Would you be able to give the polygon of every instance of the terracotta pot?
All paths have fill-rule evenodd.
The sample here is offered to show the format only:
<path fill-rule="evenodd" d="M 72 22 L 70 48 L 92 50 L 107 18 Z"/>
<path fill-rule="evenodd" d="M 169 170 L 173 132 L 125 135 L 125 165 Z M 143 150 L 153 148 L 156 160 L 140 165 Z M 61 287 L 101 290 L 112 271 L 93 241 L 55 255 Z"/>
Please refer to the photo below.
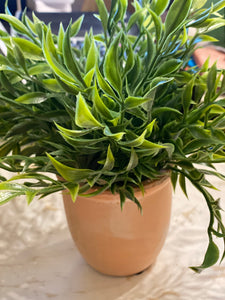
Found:
<path fill-rule="evenodd" d="M 171 210 L 172 189 L 170 179 L 167 177 L 157 182 L 145 185 L 145 195 L 143 196 L 140 190 L 136 190 L 136 196 L 139 200 L 143 208 L 143 215 L 141 215 L 136 204 L 129 200 L 126 201 L 123 210 L 120 209 L 120 204 L 119 195 L 113 195 L 108 191 L 97 196 L 88 198 L 82 197 L 78 197 L 75 203 L 72 202 L 68 193 L 64 191 L 63 196 L 65 210 L 68 223 L 71 234 L 80 252 L 89 265 L 102 273 L 117 276 L 125 276 L 135 274 L 142 271 L 154 263 L 164 243 L 167 233 L 169 225 Z"/>

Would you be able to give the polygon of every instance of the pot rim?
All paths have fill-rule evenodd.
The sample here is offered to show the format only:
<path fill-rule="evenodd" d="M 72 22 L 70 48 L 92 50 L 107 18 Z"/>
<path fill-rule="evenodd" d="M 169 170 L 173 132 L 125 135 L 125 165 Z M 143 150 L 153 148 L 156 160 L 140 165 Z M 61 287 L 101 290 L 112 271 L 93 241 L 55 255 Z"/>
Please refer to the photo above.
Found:
<path fill-rule="evenodd" d="M 80 195 L 79 194 L 77 198 L 81 199 L 84 198 L 89 201 L 93 201 L 101 203 L 103 202 L 120 203 L 120 200 L 119 193 L 114 194 L 108 189 L 97 195 L 93 196 L 87 196 L 86 198 L 85 194 Z M 153 181 L 147 180 L 143 182 L 145 192 L 151 190 L 151 193 L 157 193 L 159 189 L 163 189 L 170 181 L 170 174 L 168 173 L 162 177 L 158 179 Z M 141 202 L 144 200 L 144 196 L 141 191 L 139 187 L 134 187 L 135 196 L 138 198 L 139 202 Z M 99 187 L 92 187 L 94 188 L 90 188 L 88 193 L 87 194 L 87 195 L 92 192 L 96 191 Z M 66 194 L 68 193 L 69 195 L 69 193 L 66 189 L 62 192 Z M 129 203 L 133 203 L 133 201 L 126 201 Z"/>

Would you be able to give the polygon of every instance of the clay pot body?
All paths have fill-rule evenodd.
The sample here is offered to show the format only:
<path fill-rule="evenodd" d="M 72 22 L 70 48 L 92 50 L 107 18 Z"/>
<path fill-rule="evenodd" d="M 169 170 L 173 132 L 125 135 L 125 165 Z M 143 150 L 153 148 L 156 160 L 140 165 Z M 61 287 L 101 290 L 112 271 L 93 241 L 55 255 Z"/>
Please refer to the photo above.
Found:
<path fill-rule="evenodd" d="M 170 179 L 168 177 L 159 181 L 145 185 L 145 192 L 144 197 L 139 189 L 136 192 L 136 196 L 141 203 L 143 210 L 142 216 L 136 204 L 129 200 L 126 201 L 123 209 L 121 212 L 119 194 L 113 195 L 108 191 L 96 196 L 88 198 L 78 197 L 75 203 L 72 202 L 68 193 L 64 191 L 63 196 L 65 210 L 69 228 L 76 245 L 86 262 L 95 269 L 105 274 L 117 276 L 125 276 L 134 274 L 142 271 L 154 263 L 164 243 L 167 233 L 170 221 L 171 207 L 172 191 Z"/>

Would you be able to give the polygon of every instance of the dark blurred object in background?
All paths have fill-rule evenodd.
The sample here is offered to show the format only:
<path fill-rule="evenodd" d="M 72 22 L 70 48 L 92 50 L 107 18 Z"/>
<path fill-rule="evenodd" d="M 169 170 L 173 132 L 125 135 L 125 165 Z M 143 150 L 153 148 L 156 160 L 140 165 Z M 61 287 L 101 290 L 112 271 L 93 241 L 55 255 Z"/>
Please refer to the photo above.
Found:
<path fill-rule="evenodd" d="M 15 0 L 8 0 L 8 5 L 9 9 L 14 16 L 17 9 L 17 1 Z M 0 12 L 3 13 L 4 13 L 5 9 L 5 0 L 0 0 Z M 21 0 L 22 9 L 24 9 L 26 2 L 26 0 Z"/>
<path fill-rule="evenodd" d="M 8 0 L 8 7 L 10 11 L 13 14 L 11 15 L 15 15 L 15 14 L 17 10 L 17 1 L 15 0 Z M 4 13 L 5 11 L 5 2 L 7 1 L 3 0 L 0 0 L 0 13 Z M 2 20 L 1 21 L 3 25 L 6 29 L 8 31 L 9 31 L 9 27 L 8 23 Z M 21 0 L 21 8 L 24 9 L 26 5 L 26 0 Z"/>

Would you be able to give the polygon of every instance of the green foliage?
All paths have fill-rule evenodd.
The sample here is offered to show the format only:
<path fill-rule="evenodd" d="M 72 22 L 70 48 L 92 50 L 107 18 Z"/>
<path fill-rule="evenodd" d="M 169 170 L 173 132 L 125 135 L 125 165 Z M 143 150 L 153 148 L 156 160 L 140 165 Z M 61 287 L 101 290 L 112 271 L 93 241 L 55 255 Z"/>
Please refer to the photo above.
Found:
<path fill-rule="evenodd" d="M 225 239 L 225 228 L 222 221 L 221 210 L 218 200 L 213 199 L 207 188 L 214 188 L 206 178 L 207 175 L 217 176 L 223 180 L 225 176 L 215 171 L 213 165 L 217 163 L 225 162 L 225 100 L 223 96 L 225 89 L 225 71 L 217 69 L 215 64 L 209 69 L 207 60 L 202 68 L 194 67 L 189 69 L 188 62 L 199 41 L 212 41 L 207 32 L 225 23 L 218 13 L 225 5 L 225 1 L 220 1 L 213 7 L 204 10 L 205 0 L 175 0 L 168 12 L 164 23 L 160 17 L 168 7 L 169 1 L 156 0 L 146 1 L 134 1 L 135 12 L 126 23 L 125 18 L 127 1 L 113 0 L 110 12 L 108 12 L 102 0 L 97 0 L 103 31 L 101 35 L 94 36 L 91 30 L 85 36 L 83 46 L 78 50 L 71 42 L 73 37 L 78 33 L 82 23 L 83 17 L 72 23 L 65 30 L 61 24 L 57 36 L 52 33 L 51 26 L 43 23 L 33 14 L 32 21 L 24 14 L 21 22 L 7 12 L 0 17 L 13 27 L 17 35 L 12 37 L 0 31 L 1 39 L 7 47 L 7 54 L 0 57 L 0 168 L 18 174 L 7 180 L 0 175 L 0 205 L 20 195 L 26 195 L 28 204 L 36 197 L 43 197 L 61 190 L 68 189 L 74 202 L 78 195 L 93 196 L 107 189 L 114 193 L 119 193 L 122 208 L 127 198 L 136 203 L 141 210 L 140 204 L 134 193 L 134 186 L 143 189 L 142 182 L 147 179 L 156 180 L 170 172 L 174 189 L 178 181 L 185 194 L 187 194 L 186 181 L 190 181 L 203 195 L 209 208 L 210 218 L 208 229 L 209 244 L 202 266 L 192 268 L 198 272 L 216 263 L 220 259 L 215 237 Z M 192 36 L 188 35 L 188 27 L 196 28 L 196 33 Z M 96 184 L 100 188 L 91 194 L 88 189 Z M 138 29 L 138 35 L 132 35 L 131 28 Z M 59 179 L 53 180 L 50 174 L 56 174 Z M 205 170 L 201 165 L 209 167 Z"/>

